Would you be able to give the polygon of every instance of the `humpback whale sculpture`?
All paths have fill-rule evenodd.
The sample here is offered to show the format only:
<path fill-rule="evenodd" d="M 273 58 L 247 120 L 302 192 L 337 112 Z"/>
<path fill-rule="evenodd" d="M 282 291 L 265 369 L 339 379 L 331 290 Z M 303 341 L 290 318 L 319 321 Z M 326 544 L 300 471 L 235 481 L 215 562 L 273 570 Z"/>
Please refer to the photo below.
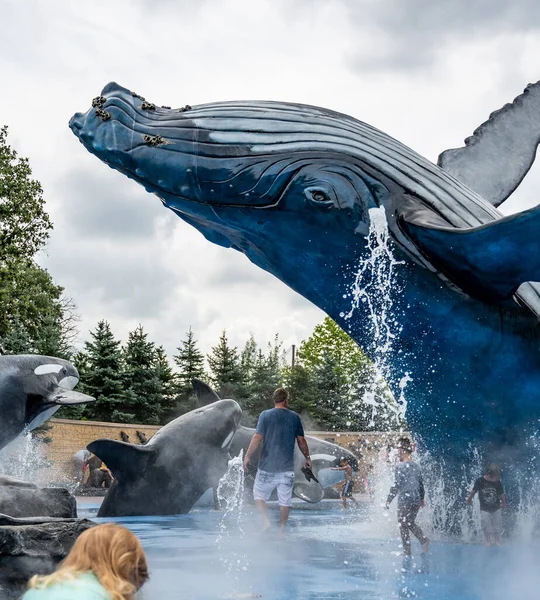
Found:
<path fill-rule="evenodd" d="M 533 161 L 540 134 L 540 83 L 528 87 L 523 95 L 490 117 L 460 149 L 443 152 L 437 166 L 384 133 L 349 116 L 312 106 L 256 101 L 215 103 L 178 109 L 160 108 L 115 83 L 107 85 L 87 113 L 74 115 L 69 126 L 88 151 L 158 196 L 164 205 L 214 243 L 243 252 L 252 262 L 276 276 L 334 318 L 369 355 L 372 351 L 366 306 L 359 306 L 349 321 L 351 283 L 357 268 L 370 258 L 367 237 L 370 208 L 384 208 L 395 256 L 402 263 L 397 272 L 400 290 L 393 302 L 400 328 L 388 361 L 387 382 L 397 396 L 401 377 L 407 372 L 407 417 L 410 429 L 437 456 L 445 456 L 459 469 L 471 445 L 491 456 L 524 466 L 540 421 L 540 326 L 540 287 L 532 282 L 540 280 L 540 208 L 504 218 L 496 208 L 520 183 Z"/>
<path fill-rule="evenodd" d="M 25 430 L 29 431 L 36 428 L 52 416 L 61 406 L 67 406 L 92 402 L 96 399 L 82 393 L 73 391 L 79 380 L 79 374 L 73 365 L 64 359 L 37 355 L 8 355 L 0 357 L 0 450 Z"/>
<path fill-rule="evenodd" d="M 358 461 L 353 453 L 333 443 L 310 436 L 306 436 L 311 456 L 313 473 L 317 476 L 320 470 L 336 466 L 341 457 L 347 457 L 354 471 L 358 471 Z M 302 470 L 306 459 L 295 444 L 294 459 L 295 481 L 293 489 L 293 495 L 307 502 L 316 503 L 324 498 L 325 490 L 318 481 L 312 480 L 308 481 Z M 230 446 L 230 456 L 238 456 L 241 451 L 245 454 L 253 436 L 257 430 L 240 425 L 236 431 Z M 192 382 L 199 401 L 203 403 L 220 401 L 220 397 L 210 386 L 200 380 L 194 379 Z M 253 465 L 258 464 L 261 448 L 259 448 L 252 460 Z M 253 478 L 256 473 L 256 468 L 252 474 Z"/>
<path fill-rule="evenodd" d="M 183 514 L 188 512 L 208 488 L 216 488 L 221 477 L 227 470 L 230 446 L 241 417 L 241 409 L 234 400 L 220 400 L 176 418 L 157 432 L 146 445 L 137 445 L 106 439 L 97 440 L 88 444 L 88 449 L 104 461 L 113 473 L 115 480 L 108 492 L 98 512 L 99 517 Z"/>

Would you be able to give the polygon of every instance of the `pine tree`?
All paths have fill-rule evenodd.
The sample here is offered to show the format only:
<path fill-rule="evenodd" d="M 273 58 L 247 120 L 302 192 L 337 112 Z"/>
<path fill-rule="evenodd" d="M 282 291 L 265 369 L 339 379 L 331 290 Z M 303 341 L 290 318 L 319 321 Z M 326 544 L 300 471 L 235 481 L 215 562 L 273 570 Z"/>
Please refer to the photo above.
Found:
<path fill-rule="evenodd" d="M 222 331 L 218 345 L 211 349 L 211 354 L 207 355 L 207 358 L 211 373 L 212 382 L 216 388 L 218 395 L 223 398 L 234 398 L 242 384 L 243 379 L 237 347 L 229 347 L 225 329 Z"/>
<path fill-rule="evenodd" d="M 176 405 L 175 382 L 175 376 L 169 362 L 163 346 L 158 346 L 155 352 L 155 370 L 161 385 L 161 407 L 160 424 L 165 424 L 171 416 Z"/>
<path fill-rule="evenodd" d="M 85 351 L 76 355 L 74 361 L 81 378 L 77 389 L 96 398 L 96 402 L 86 405 L 82 410 L 82 415 L 87 419 L 109 422 L 115 420 L 115 414 L 121 409 L 122 403 L 123 382 L 122 373 L 122 358 L 120 346 L 120 342 L 115 339 L 108 322 L 103 320 L 98 323 L 95 331 L 90 333 L 92 341 L 85 341 Z M 68 417 L 76 417 L 78 411 L 68 411 L 63 409 L 57 416 Z"/>
<path fill-rule="evenodd" d="M 204 357 L 203 353 L 199 351 L 191 326 L 186 334 L 186 339 L 181 341 L 181 345 L 177 348 L 178 354 L 172 357 L 178 369 L 177 376 L 177 394 L 182 397 L 187 397 L 193 392 L 192 381 L 195 378 L 205 380 L 204 361 Z"/>
<path fill-rule="evenodd" d="M 124 375 L 124 390 L 122 394 L 122 408 L 113 413 L 113 418 L 118 421 L 157 425 L 160 421 L 162 406 L 161 383 L 155 367 L 156 355 L 155 343 L 148 341 L 144 328 L 140 324 L 136 329 L 130 332 L 123 354 L 125 368 Z"/>

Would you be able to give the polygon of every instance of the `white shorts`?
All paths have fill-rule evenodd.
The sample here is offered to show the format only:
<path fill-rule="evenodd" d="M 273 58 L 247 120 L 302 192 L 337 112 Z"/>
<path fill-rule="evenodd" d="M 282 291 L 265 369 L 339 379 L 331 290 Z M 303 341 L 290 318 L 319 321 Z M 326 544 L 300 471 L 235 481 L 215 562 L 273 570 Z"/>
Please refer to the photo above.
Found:
<path fill-rule="evenodd" d="M 280 506 L 290 507 L 292 503 L 292 493 L 295 476 L 293 471 L 271 473 L 263 471 L 259 469 L 257 472 L 253 489 L 254 500 L 259 500 L 268 501 L 273 491 L 277 488 L 278 501 Z"/>
<path fill-rule="evenodd" d="M 489 535 L 500 535 L 501 531 L 501 508 L 493 512 L 484 511 L 480 511 L 481 519 L 481 524 L 484 534 Z"/>

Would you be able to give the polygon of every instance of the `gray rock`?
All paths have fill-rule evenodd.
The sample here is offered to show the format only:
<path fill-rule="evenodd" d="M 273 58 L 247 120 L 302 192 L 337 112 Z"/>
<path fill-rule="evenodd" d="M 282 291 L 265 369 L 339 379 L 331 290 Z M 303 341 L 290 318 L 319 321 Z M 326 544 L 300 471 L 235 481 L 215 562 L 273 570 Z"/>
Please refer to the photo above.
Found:
<path fill-rule="evenodd" d="M 37 485 L 33 483 L 22 480 L 9 476 L 0 474 L 0 487 L 5 486 L 10 486 L 28 488 L 37 489 Z"/>
<path fill-rule="evenodd" d="M 67 490 L 63 488 L 39 488 L 23 487 L 19 485 L 0 485 L 0 513 L 14 517 L 44 517 L 73 518 L 77 517 L 76 501 L 73 495 Z"/>
<path fill-rule="evenodd" d="M 7 525 L 0 525 L 0 598 L 8 600 L 19 597 L 23 593 L 29 578 L 36 574 L 47 574 L 53 571 L 58 563 L 68 554 L 76 539 L 81 533 L 95 524 L 88 520 L 66 519 L 55 519 L 48 521 L 34 518 L 26 519 L 15 519 L 1 515 L 0 519 L 2 523 L 11 523 Z"/>

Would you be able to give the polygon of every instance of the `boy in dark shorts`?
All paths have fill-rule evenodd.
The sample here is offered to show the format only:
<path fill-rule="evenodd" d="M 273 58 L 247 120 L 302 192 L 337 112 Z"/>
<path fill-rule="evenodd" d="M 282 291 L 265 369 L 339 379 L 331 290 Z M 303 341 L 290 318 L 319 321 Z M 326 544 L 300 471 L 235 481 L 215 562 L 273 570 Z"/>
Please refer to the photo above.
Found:
<path fill-rule="evenodd" d="M 332 467 L 332 470 L 339 470 L 344 472 L 344 480 L 341 486 L 340 496 L 343 504 L 343 508 L 346 509 L 347 507 L 347 499 L 350 499 L 355 506 L 357 504 L 352 495 L 354 484 L 352 477 L 352 468 L 347 458 L 341 456 L 339 463 L 339 467 Z"/>
<path fill-rule="evenodd" d="M 423 507 L 425 493 L 421 469 L 417 463 L 413 462 L 411 457 L 413 450 L 411 442 L 408 438 L 400 438 L 397 447 L 400 461 L 395 470 L 395 482 L 390 491 L 386 503 L 386 509 L 397 494 L 398 498 L 398 520 L 403 547 L 403 555 L 411 556 L 411 550 L 410 531 L 420 541 L 424 555 L 428 552 L 430 541 L 423 533 L 421 528 L 415 522 L 419 509 Z"/>
<path fill-rule="evenodd" d="M 500 480 L 501 476 L 501 470 L 498 464 L 490 464 L 486 469 L 484 475 L 476 480 L 472 489 L 467 498 L 466 503 L 471 505 L 474 495 L 478 492 L 480 505 L 481 523 L 485 538 L 485 545 L 488 546 L 492 545 L 492 536 L 494 545 L 500 546 L 501 528 L 501 508 L 507 508 L 506 500 L 502 484 Z"/>

